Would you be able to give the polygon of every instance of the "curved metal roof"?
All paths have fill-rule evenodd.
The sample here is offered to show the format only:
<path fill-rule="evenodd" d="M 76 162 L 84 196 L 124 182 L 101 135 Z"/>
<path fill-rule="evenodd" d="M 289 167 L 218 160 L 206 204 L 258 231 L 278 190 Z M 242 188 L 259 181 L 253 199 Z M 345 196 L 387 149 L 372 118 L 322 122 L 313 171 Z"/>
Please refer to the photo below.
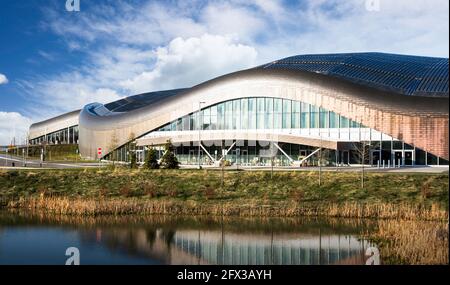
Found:
<path fill-rule="evenodd" d="M 124 98 L 104 105 L 109 111 L 114 112 L 128 112 L 157 102 L 164 99 L 181 93 L 189 89 L 176 89 L 172 90 L 159 91 L 146 93 L 145 93 Z"/>
<path fill-rule="evenodd" d="M 351 82 L 385 91 L 395 92 L 404 95 L 422 96 L 443 97 L 448 97 L 449 93 L 449 58 L 441 58 L 403 55 L 380 53 L 345 53 L 340 54 L 298 55 L 275 61 L 258 67 L 264 69 L 281 69 L 298 70 L 327 75 L 339 78 Z"/>

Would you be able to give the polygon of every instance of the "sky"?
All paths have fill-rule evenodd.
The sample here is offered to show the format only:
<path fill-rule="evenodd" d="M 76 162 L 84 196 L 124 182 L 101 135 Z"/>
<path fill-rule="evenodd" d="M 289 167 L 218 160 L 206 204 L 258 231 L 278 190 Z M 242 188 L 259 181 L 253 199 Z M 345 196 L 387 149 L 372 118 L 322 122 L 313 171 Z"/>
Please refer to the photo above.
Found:
<path fill-rule="evenodd" d="M 196 0 L 79 0 L 79 9 L 67 9 L 66 0 L 0 0 L 0 145 L 7 145 L 15 137 L 17 142 L 23 142 L 30 124 L 50 117 L 81 108 L 86 104 L 94 102 L 106 103 L 124 97 L 145 92 L 193 86 L 209 79 L 235 71 L 252 67 L 278 59 L 299 54 L 361 52 L 371 51 L 440 57 L 449 57 L 449 0 L 218 0 L 214 1 Z"/>

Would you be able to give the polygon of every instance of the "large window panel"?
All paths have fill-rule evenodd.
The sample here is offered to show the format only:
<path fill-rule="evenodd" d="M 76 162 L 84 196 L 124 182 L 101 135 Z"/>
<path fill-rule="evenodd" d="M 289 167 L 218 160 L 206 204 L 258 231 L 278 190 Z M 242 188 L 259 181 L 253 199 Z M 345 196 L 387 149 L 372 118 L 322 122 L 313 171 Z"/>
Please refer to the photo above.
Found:
<path fill-rule="evenodd" d="M 291 121 L 292 107 L 291 100 L 283 100 L 283 105 L 282 124 L 282 128 L 285 129 L 290 129 L 291 127 Z"/>
<path fill-rule="evenodd" d="M 243 130 L 249 129 L 249 118 L 248 113 L 249 115 L 248 108 L 248 98 L 244 98 L 242 99 L 241 100 L 241 129 L 245 129 Z"/>
<path fill-rule="evenodd" d="M 319 128 L 319 108 L 316 106 L 311 105 L 310 111 L 311 109 L 310 116 L 310 127 L 313 128 Z"/>
<path fill-rule="evenodd" d="M 298 101 L 292 101 L 292 111 L 291 124 L 291 128 L 296 129 L 300 128 L 300 102 Z"/>
<path fill-rule="evenodd" d="M 240 103 L 241 103 L 239 99 L 233 101 L 233 129 L 241 129 L 241 107 Z"/>
<path fill-rule="evenodd" d="M 223 130 L 225 126 L 225 104 L 223 103 L 219 103 L 217 107 L 217 129 L 219 130 Z"/>
<path fill-rule="evenodd" d="M 322 128 L 327 128 L 329 127 L 329 123 L 328 110 L 324 109 L 325 108 L 320 108 L 319 127 Z"/>
<path fill-rule="evenodd" d="M 202 111 L 202 112 L 203 130 L 208 130 L 210 125 L 211 119 L 210 113 L 210 108 L 207 108 Z"/>
<path fill-rule="evenodd" d="M 263 98 L 257 98 L 257 124 L 256 128 L 259 129 L 263 129 L 265 128 L 264 124 L 265 114 L 265 99 Z"/>
<path fill-rule="evenodd" d="M 248 101 L 248 111 L 249 121 L 248 128 L 251 129 L 256 129 L 257 127 L 257 102 L 256 98 L 249 98 Z"/>
<path fill-rule="evenodd" d="M 346 118 L 341 116 L 340 119 L 340 128 L 349 128 L 349 119 Z"/>
<path fill-rule="evenodd" d="M 301 106 L 301 128 L 310 128 L 310 105 L 307 103 L 303 103 L 302 101 Z"/>
<path fill-rule="evenodd" d="M 210 110 L 211 117 L 210 128 L 208 129 L 212 130 L 216 130 L 217 128 L 217 105 L 210 107 L 211 112 Z"/>
<path fill-rule="evenodd" d="M 225 103 L 225 129 L 228 130 L 232 129 L 233 127 L 233 101 L 228 101 L 226 102 Z"/>
<path fill-rule="evenodd" d="M 273 98 L 265 98 L 265 110 L 266 108 L 265 115 L 265 123 L 264 128 L 267 129 L 273 129 L 274 119 L 273 113 L 274 111 L 274 100 Z M 281 100 L 279 99 L 274 99 L 276 100 Z"/>
<path fill-rule="evenodd" d="M 329 128 L 339 128 L 339 116 L 338 114 L 334 112 L 330 112 L 329 115 L 330 119 L 329 117 L 329 121 L 330 123 Z"/>

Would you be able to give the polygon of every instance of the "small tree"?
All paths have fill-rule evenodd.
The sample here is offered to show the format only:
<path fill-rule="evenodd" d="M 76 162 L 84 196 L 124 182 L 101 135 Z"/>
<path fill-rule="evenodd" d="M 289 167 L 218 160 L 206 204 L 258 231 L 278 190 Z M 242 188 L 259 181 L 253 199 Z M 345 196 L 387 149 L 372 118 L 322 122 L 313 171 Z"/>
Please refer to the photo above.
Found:
<path fill-rule="evenodd" d="M 130 152 L 130 168 L 132 169 L 136 169 L 137 167 L 137 159 L 136 152 L 132 151 L 134 152 Z"/>
<path fill-rule="evenodd" d="M 156 150 L 153 147 L 149 148 L 146 158 L 145 165 L 145 167 L 148 169 L 159 169 L 159 165 L 157 159 L 157 154 Z"/>
<path fill-rule="evenodd" d="M 111 136 L 109 146 L 108 144 L 108 148 L 110 152 L 110 159 L 113 163 L 114 166 L 116 159 L 117 161 L 117 154 L 115 150 L 117 149 L 118 145 L 118 141 L 117 137 L 115 133 L 114 132 Z"/>
<path fill-rule="evenodd" d="M 360 161 L 361 165 L 361 189 L 364 189 L 365 185 L 365 164 L 370 158 L 370 142 L 364 141 L 362 141 L 358 143 L 353 143 L 352 146 L 354 153 L 355 160 Z"/>
<path fill-rule="evenodd" d="M 178 169 L 179 167 L 179 162 L 176 157 L 174 153 L 174 147 L 171 142 L 172 141 L 168 140 L 165 145 L 165 150 L 164 154 L 161 159 L 161 167 L 167 169 Z"/>

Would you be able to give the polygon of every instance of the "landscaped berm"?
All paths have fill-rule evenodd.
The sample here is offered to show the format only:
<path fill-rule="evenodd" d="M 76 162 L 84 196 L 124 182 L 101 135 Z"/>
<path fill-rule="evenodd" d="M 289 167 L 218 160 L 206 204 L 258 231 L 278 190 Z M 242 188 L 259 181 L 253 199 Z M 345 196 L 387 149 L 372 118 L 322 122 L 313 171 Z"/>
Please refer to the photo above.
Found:
<path fill-rule="evenodd" d="M 318 172 L 301 171 L 297 172 L 239 171 L 193 170 L 134 170 L 120 168 L 69 170 L 40 170 L 0 171 L 0 197 L 4 208 L 46 212 L 61 215 L 113 215 L 136 214 L 205 215 L 276 216 L 288 217 L 301 216 L 320 216 L 379 219 L 378 229 L 367 234 L 385 248 L 385 262 L 417 264 L 430 263 L 448 263 L 448 174 L 402 173 L 366 173 L 364 187 L 361 183 L 361 174 L 357 172 L 323 172 L 320 185 Z M 432 251 L 440 254 L 430 254 L 414 252 L 428 248 L 425 243 L 443 249 Z M 422 247 L 416 244 L 423 243 Z"/>

